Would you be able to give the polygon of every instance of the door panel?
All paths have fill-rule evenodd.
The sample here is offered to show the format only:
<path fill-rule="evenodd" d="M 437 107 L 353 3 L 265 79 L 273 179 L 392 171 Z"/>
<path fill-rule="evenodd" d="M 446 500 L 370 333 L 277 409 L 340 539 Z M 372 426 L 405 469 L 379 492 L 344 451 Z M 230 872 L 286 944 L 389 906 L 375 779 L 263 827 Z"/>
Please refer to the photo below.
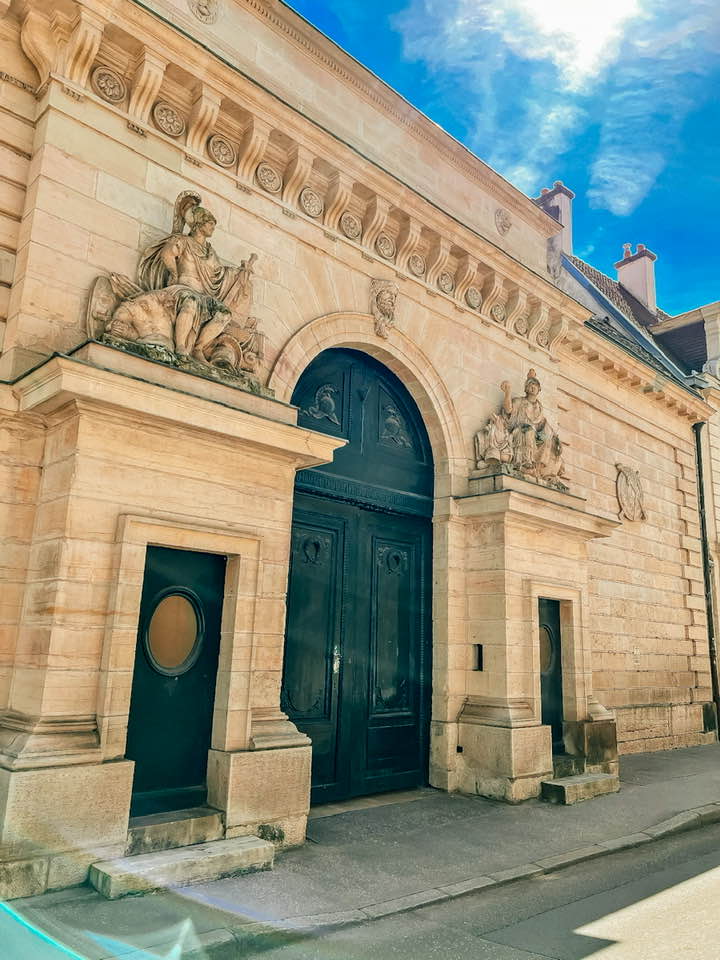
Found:
<path fill-rule="evenodd" d="M 400 382 L 376 361 L 350 350 L 329 350 L 316 359 L 300 380 L 293 397 L 301 425 L 346 437 L 349 444 L 337 452 L 333 463 L 298 473 L 293 523 L 282 706 L 313 742 L 313 803 L 377 791 L 403 788 L 426 782 L 430 691 L 430 581 L 433 468 L 428 436 L 415 405 Z"/>
<path fill-rule="evenodd" d="M 551 727 L 552 732 L 553 752 L 558 753 L 564 751 L 563 736 L 562 663 L 560 620 L 560 605 L 558 600 L 539 599 L 539 628 L 542 723 Z"/>
<path fill-rule="evenodd" d="M 286 662 L 282 690 L 282 707 L 313 741 L 313 782 L 322 790 L 331 791 L 337 783 L 338 691 L 342 651 L 341 620 L 343 581 L 347 521 L 342 508 L 334 512 L 313 510 L 313 499 L 299 496 L 296 503 L 291 547 L 288 607 L 294 615 L 288 620 L 286 644 L 294 653 Z"/>
<path fill-rule="evenodd" d="M 131 814 L 137 815 L 198 805 L 206 801 L 206 777 L 217 669 L 226 560 L 219 556 L 150 546 L 147 550 L 131 698 L 126 754 L 135 764 Z"/>

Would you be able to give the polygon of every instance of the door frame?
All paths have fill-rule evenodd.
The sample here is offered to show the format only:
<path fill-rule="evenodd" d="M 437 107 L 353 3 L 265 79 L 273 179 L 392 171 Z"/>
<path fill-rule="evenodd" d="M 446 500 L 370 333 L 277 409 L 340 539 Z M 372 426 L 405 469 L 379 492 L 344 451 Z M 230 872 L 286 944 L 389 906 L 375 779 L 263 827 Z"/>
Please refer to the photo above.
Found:
<path fill-rule="evenodd" d="M 220 648 L 211 736 L 209 749 L 226 752 L 248 749 L 250 739 L 249 674 L 260 625 L 257 621 L 257 595 L 262 538 L 255 534 L 204 524 L 185 524 L 171 517 L 124 514 L 119 517 L 116 535 L 116 569 L 111 591 L 99 682 L 97 719 L 103 760 L 122 759 L 125 751 L 147 545 L 225 555 L 227 561 L 221 621 Z M 210 793 L 213 765 L 208 768 L 208 789 Z"/>

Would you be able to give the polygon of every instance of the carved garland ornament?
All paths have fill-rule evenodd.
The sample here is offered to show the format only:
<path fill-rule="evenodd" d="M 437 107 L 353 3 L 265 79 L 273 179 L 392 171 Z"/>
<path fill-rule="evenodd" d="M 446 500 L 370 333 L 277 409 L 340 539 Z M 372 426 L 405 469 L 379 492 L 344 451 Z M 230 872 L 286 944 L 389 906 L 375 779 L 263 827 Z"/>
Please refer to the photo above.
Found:
<path fill-rule="evenodd" d="M 219 0 L 188 0 L 188 7 L 195 17 L 202 22 L 208 24 L 212 24 L 216 22 L 218 18 L 220 10 Z"/>
<path fill-rule="evenodd" d="M 103 66 L 95 68 L 91 76 L 91 87 L 101 98 L 111 103 L 120 103 L 125 100 L 127 91 L 126 86 L 121 76 L 116 71 Z"/>
<path fill-rule="evenodd" d="M 209 137 L 207 145 L 208 153 L 215 162 L 222 167 L 227 168 L 233 167 L 237 160 L 237 153 L 235 148 L 231 142 L 219 134 L 215 134 Z"/>
<path fill-rule="evenodd" d="M 324 208 L 324 202 L 320 195 L 315 191 L 309 187 L 305 187 L 301 192 L 299 198 L 300 206 L 307 215 L 313 218 L 318 218 L 322 215 Z"/>
<path fill-rule="evenodd" d="M 257 182 L 262 189 L 272 194 L 278 194 L 282 188 L 283 181 L 279 172 L 268 163 L 263 162 L 258 165 L 255 175 Z"/>
<path fill-rule="evenodd" d="M 620 509 L 618 518 L 633 521 L 646 519 L 643 501 L 643 491 L 639 472 L 626 465 L 615 463 L 618 474 L 616 480 L 616 493 Z"/>
<path fill-rule="evenodd" d="M 359 240 L 362 234 L 362 224 L 361 219 L 347 210 L 340 216 L 340 229 L 345 236 L 352 240 Z"/>
<path fill-rule="evenodd" d="M 153 119 L 157 127 L 164 133 L 173 138 L 178 138 L 182 136 L 186 128 L 186 124 L 184 119 L 175 109 L 172 105 L 165 101 L 157 101 L 154 106 L 152 112 Z"/>

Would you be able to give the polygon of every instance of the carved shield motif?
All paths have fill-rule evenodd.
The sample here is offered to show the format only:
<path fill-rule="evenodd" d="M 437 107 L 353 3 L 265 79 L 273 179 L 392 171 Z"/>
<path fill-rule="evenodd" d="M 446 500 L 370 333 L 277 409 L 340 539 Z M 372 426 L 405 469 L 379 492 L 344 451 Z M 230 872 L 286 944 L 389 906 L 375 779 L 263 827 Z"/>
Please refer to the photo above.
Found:
<path fill-rule="evenodd" d="M 619 507 L 619 519 L 625 518 L 631 521 L 647 519 L 643 503 L 643 492 L 639 472 L 626 465 L 616 463 L 618 474 L 616 481 L 616 490 Z"/>

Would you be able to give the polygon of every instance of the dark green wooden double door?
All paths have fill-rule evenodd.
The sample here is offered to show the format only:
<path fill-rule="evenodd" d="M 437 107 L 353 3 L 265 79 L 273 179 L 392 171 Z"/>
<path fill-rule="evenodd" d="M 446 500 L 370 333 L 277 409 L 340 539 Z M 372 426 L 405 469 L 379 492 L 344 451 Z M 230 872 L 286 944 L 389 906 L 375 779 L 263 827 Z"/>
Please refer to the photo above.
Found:
<path fill-rule="evenodd" d="M 348 350 L 330 350 L 319 356 L 303 375 L 292 400 L 300 407 L 299 423 L 348 439 L 348 445 L 337 452 L 333 464 L 298 473 L 292 533 L 285 660 L 282 693 L 283 708 L 313 742 L 313 802 L 420 785 L 427 780 L 430 691 L 432 459 L 427 434 L 411 397 L 393 374 L 367 356 Z"/>

